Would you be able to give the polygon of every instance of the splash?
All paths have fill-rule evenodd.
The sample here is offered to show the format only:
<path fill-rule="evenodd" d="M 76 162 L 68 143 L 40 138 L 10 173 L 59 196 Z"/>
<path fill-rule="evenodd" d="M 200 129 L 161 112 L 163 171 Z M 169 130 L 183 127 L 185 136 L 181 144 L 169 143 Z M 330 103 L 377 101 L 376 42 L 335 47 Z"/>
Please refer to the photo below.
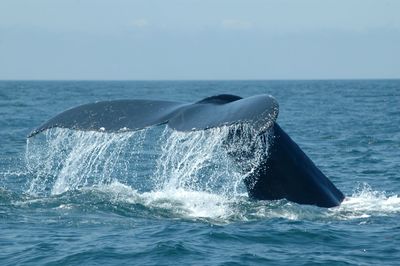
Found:
<path fill-rule="evenodd" d="M 146 135 L 146 130 L 131 132 L 120 134 L 105 134 L 98 132 L 87 132 L 56 128 L 49 130 L 38 139 L 28 139 L 26 153 L 26 165 L 30 172 L 36 176 L 31 182 L 28 191 L 31 194 L 39 194 L 49 191 L 53 194 L 59 194 L 70 190 L 74 190 L 90 186 L 109 183 L 119 177 L 126 177 L 136 172 L 130 172 L 128 162 L 130 158 L 133 163 L 138 163 L 142 157 L 137 152 L 144 142 Z M 136 140 L 131 143 L 131 139 Z"/>
<path fill-rule="evenodd" d="M 77 131 L 57 128 L 49 130 L 39 136 L 28 140 L 26 151 L 27 167 L 34 177 L 29 184 L 28 193 L 34 195 L 58 195 L 68 191 L 94 189 L 118 183 L 131 188 L 135 193 L 134 199 L 141 198 L 146 206 L 171 204 L 182 207 L 180 212 L 188 216 L 198 217 L 209 216 L 225 216 L 230 211 L 227 206 L 237 198 L 247 194 L 242 180 L 253 171 L 268 151 L 268 145 L 263 138 L 256 137 L 251 127 L 243 124 L 222 127 L 202 131 L 178 132 L 165 127 L 163 131 L 152 128 L 140 131 L 109 134 L 99 132 Z"/>
<path fill-rule="evenodd" d="M 232 209 L 229 205 L 233 201 L 223 196 L 215 194 L 199 191 L 189 191 L 181 188 L 170 190 L 162 190 L 140 193 L 128 186 L 115 181 L 109 185 L 97 188 L 101 191 L 109 193 L 114 196 L 112 200 L 117 206 L 121 203 L 139 204 L 153 211 L 153 213 L 161 213 L 170 218 L 184 218 L 193 219 L 204 218 L 222 221 L 228 219 L 232 214 Z"/>
<path fill-rule="evenodd" d="M 161 155 L 157 163 L 157 170 L 155 174 L 157 188 L 166 190 L 181 189 L 192 191 L 202 191 L 227 196 L 231 198 L 245 193 L 246 191 L 243 185 L 243 179 L 254 171 L 268 151 L 268 143 L 259 137 L 253 137 L 257 134 L 252 133 L 252 128 L 246 125 L 233 125 L 201 131 L 183 132 L 174 131 L 166 128 L 161 138 L 164 145 L 162 146 Z"/>
<path fill-rule="evenodd" d="M 204 218 L 214 223 L 225 223 L 238 220 L 243 221 L 280 218 L 290 220 L 361 220 L 400 213 L 400 199 L 398 195 L 389 195 L 384 192 L 375 191 L 369 186 L 365 184 L 361 186 L 338 207 L 327 209 L 292 203 L 285 200 L 273 201 L 249 201 L 243 181 L 268 154 L 268 141 L 255 135 L 251 128 L 244 125 L 234 125 L 202 131 L 179 132 L 166 128 L 111 134 L 96 132 L 86 132 L 63 129 L 52 129 L 28 141 L 26 152 L 27 167 L 34 178 L 29 183 L 28 194 L 39 195 L 43 201 L 61 200 L 60 209 L 64 208 L 77 192 L 89 195 L 82 198 L 90 203 L 94 195 L 105 194 L 117 210 L 120 204 L 139 205 L 150 213 L 158 214 L 162 216 L 195 219 Z"/>
<path fill-rule="evenodd" d="M 386 192 L 373 190 L 371 186 L 365 183 L 364 183 L 357 186 L 352 196 L 345 198 L 341 205 L 331 210 L 331 214 L 341 219 L 347 220 L 352 219 L 362 219 L 369 218 L 372 216 L 385 216 L 393 214 L 400 213 L 400 197 L 397 195 L 388 195 Z"/>

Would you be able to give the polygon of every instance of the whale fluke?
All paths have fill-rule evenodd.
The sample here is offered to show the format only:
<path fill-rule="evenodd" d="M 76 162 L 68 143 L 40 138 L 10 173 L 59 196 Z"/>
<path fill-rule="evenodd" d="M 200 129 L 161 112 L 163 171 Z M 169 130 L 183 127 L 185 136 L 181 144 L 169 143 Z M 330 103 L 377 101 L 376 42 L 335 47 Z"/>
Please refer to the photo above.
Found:
<path fill-rule="evenodd" d="M 315 165 L 300 148 L 282 129 L 276 121 L 279 110 L 278 102 L 270 95 L 260 95 L 244 98 L 233 95 L 224 94 L 206 98 L 194 103 L 187 103 L 171 101 L 141 100 L 120 100 L 106 101 L 81 105 L 65 111 L 52 118 L 30 133 L 29 138 L 47 129 L 57 127 L 88 131 L 115 132 L 133 131 L 156 125 L 166 124 L 172 129 L 179 131 L 205 130 L 212 128 L 235 124 L 244 123 L 250 125 L 256 137 L 262 138 L 269 142 L 268 153 L 252 174 L 246 177 L 244 181 L 250 198 L 261 200 L 267 200 L 286 199 L 301 204 L 310 204 L 322 207 L 332 207 L 337 206 L 344 200 L 344 195 Z"/>
<path fill-rule="evenodd" d="M 258 125 L 260 130 L 265 129 L 269 126 L 276 120 L 278 113 L 278 104 L 273 97 L 266 95 L 255 96 L 243 99 L 237 96 L 224 94 L 206 98 L 198 102 L 191 104 L 169 101 L 145 100 L 121 100 L 105 101 L 81 105 L 65 111 L 52 118 L 30 133 L 28 137 L 31 137 L 47 129 L 56 127 L 73 129 L 87 131 L 100 131 L 107 132 L 130 131 L 139 130 L 148 127 L 167 123 L 169 127 L 176 130 L 183 131 L 200 130 L 243 122 Z"/>

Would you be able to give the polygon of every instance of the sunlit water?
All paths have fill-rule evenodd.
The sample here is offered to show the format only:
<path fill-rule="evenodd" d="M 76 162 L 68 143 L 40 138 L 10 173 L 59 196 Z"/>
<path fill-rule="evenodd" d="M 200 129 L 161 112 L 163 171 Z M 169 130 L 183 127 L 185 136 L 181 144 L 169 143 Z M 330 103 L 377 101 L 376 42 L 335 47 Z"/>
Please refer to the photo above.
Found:
<path fill-rule="evenodd" d="M 400 174 L 400 81 L 358 81 L 238 82 L 0 82 L 0 145 L 0 188 L 1 264 L 52 264 L 57 265 L 108 264 L 112 265 L 131 264 L 169 265 L 180 264 L 222 265 L 281 264 L 343 264 L 368 265 L 372 263 L 396 265 L 400 257 Z M 194 132 L 176 132 L 164 126 L 147 128 L 139 131 L 108 134 L 97 132 L 84 132 L 65 129 L 50 129 L 26 141 L 29 131 L 55 114 L 75 105 L 103 99 L 140 98 L 196 101 L 202 98 L 219 93 L 229 93 L 245 96 L 263 93 L 273 94 L 280 104 L 280 124 L 347 197 L 341 205 L 330 209 L 295 204 L 287 201 L 253 201 L 248 198 L 243 180 L 268 152 L 268 144 L 255 137 L 249 125 L 238 125 Z"/>

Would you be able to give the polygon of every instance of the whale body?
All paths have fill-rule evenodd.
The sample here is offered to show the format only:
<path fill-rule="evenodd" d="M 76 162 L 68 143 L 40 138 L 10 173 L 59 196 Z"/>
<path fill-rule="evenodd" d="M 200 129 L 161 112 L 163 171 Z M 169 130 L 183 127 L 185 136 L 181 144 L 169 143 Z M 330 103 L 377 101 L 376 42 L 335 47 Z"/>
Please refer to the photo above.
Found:
<path fill-rule="evenodd" d="M 189 103 L 170 101 L 144 100 L 119 100 L 105 101 L 81 105 L 65 111 L 52 118 L 31 132 L 28 139 L 45 130 L 56 127 L 88 131 L 115 132 L 121 132 L 138 130 L 153 126 L 165 124 L 173 130 L 183 131 L 206 130 L 212 128 L 232 125 L 241 123 L 250 125 L 255 135 L 268 141 L 269 146 L 268 153 L 252 173 L 243 180 L 245 184 L 250 198 L 258 200 L 271 200 L 284 199 L 301 204 L 309 204 L 321 207 L 332 207 L 340 205 L 344 198 L 343 194 L 316 166 L 300 148 L 276 122 L 279 110 L 279 105 L 273 97 L 268 95 L 258 95 L 246 98 L 233 95 L 224 94 L 206 98 L 194 103 Z M 267 132 L 269 137 L 265 137 Z"/>

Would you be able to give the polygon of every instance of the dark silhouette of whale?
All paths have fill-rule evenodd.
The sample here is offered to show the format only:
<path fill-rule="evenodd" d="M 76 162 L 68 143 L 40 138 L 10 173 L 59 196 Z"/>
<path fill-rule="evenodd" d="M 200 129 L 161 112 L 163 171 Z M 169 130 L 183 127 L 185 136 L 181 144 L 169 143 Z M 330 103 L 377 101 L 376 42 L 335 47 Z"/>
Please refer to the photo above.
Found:
<path fill-rule="evenodd" d="M 28 137 L 31 137 L 47 129 L 57 127 L 91 131 L 120 132 L 137 130 L 156 125 L 167 124 L 170 128 L 179 131 L 205 130 L 211 128 L 243 123 L 251 125 L 254 134 L 269 141 L 269 148 L 265 158 L 244 181 L 250 198 L 261 200 L 269 200 L 286 199 L 301 204 L 309 204 L 324 207 L 331 207 L 338 206 L 345 197 L 315 165 L 299 147 L 281 128 L 276 121 L 278 114 L 279 106 L 275 99 L 268 95 L 259 95 L 246 98 L 225 94 L 209 97 L 194 103 L 186 103 L 170 101 L 142 100 L 123 100 L 105 101 L 83 105 L 67 110 L 52 118 L 33 131 Z M 265 138 L 266 131 L 271 137 Z"/>

